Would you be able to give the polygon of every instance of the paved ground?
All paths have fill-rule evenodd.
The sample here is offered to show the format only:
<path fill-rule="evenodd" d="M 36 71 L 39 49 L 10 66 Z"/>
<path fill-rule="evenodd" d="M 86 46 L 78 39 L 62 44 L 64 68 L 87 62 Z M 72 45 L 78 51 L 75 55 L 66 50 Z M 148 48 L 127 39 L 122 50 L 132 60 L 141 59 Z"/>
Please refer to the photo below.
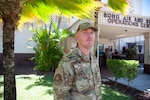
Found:
<path fill-rule="evenodd" d="M 14 69 L 16 69 L 16 73 L 17 75 L 21 74 L 22 75 L 35 74 L 39 75 L 42 74 L 43 75 L 44 74 L 49 75 L 47 74 L 52 75 L 55 73 L 53 72 L 51 72 L 47 71 L 49 72 L 35 71 L 34 72 L 33 67 L 29 66 L 22 66 L 24 67 L 20 66 L 18 66 Z M 114 76 L 110 70 L 109 71 L 107 67 L 100 67 L 101 73 L 101 77 L 104 78 L 110 77 Z M 1 66 L 0 67 L 0 74 L 4 73 L 3 72 L 3 70 Z"/>
<path fill-rule="evenodd" d="M 150 100 L 150 75 L 144 74 L 143 73 L 143 67 L 139 67 L 139 72 L 138 77 L 129 83 L 129 87 L 132 87 L 130 88 L 125 87 L 125 84 L 127 87 L 128 83 L 127 80 L 123 79 L 120 79 L 119 78 L 118 83 L 123 84 L 120 86 L 118 85 L 120 89 L 120 91 L 124 91 L 126 90 L 125 94 L 127 94 L 134 95 L 135 93 L 135 91 L 130 91 L 134 89 L 131 88 L 134 88 L 141 91 L 148 92 L 146 93 L 140 93 L 136 95 L 137 100 Z M 19 74 L 24 75 L 34 74 L 41 75 L 52 75 L 55 73 L 53 72 L 49 72 L 35 71 L 34 72 L 33 67 L 28 66 L 24 66 L 24 67 L 19 66 L 17 67 L 16 68 L 16 75 L 21 75 Z M 104 80 L 108 81 L 106 80 L 111 80 L 111 84 L 114 80 L 114 76 L 110 70 L 106 67 L 100 67 L 101 73 L 102 81 Z M 1 65 L 0 67 L 0 74 L 4 74 L 2 73 L 3 71 Z"/>
<path fill-rule="evenodd" d="M 134 96 L 136 99 L 137 100 L 150 100 L 150 75 L 146 74 L 143 73 L 143 64 L 140 64 L 139 68 L 138 66 L 139 71 L 138 76 L 128 84 L 128 82 L 125 78 L 124 80 L 123 78 L 118 80 L 117 82 L 118 82 L 116 87 L 115 88 L 116 89 L 123 92 L 123 93 Z M 115 81 L 114 82 L 115 78 L 111 72 L 106 68 L 100 68 L 103 70 L 101 71 L 102 77 L 102 82 L 107 85 L 108 85 L 113 88 L 114 88 Z"/>
<path fill-rule="evenodd" d="M 142 63 L 140 67 L 138 67 L 139 71 L 138 76 L 128 84 L 128 81 L 126 79 L 122 78 L 117 81 L 118 82 L 125 85 L 129 85 L 129 86 L 137 89 L 144 92 L 148 92 L 150 96 L 150 75 L 146 74 L 143 73 L 143 67 Z M 115 79 L 115 77 L 111 76 L 112 77 L 107 77 L 107 79 L 112 80 L 114 81 Z"/>
<path fill-rule="evenodd" d="M 139 74 L 135 79 L 130 82 L 129 81 L 129 86 L 137 89 L 144 92 L 149 92 L 150 95 L 150 75 L 144 74 Z M 127 85 L 128 85 L 128 81 L 125 79 L 122 78 L 117 81 L 118 82 L 122 84 Z M 114 81 L 116 79 L 113 77 L 109 77 L 107 78 Z"/>
<path fill-rule="evenodd" d="M 129 83 L 129 87 L 130 86 L 139 90 L 143 91 L 150 92 L 150 75 L 144 74 L 143 73 L 143 66 L 140 66 L 139 69 L 139 73 L 137 77 L 138 78 L 136 78 L 132 81 Z M 19 74 L 24 75 L 32 74 L 43 75 L 52 75 L 55 73 L 53 72 L 49 72 L 35 71 L 34 72 L 33 67 L 25 66 L 23 67 L 19 66 L 17 67 L 16 68 L 16 74 L 19 75 Z M 103 79 L 105 79 L 114 80 L 115 78 L 111 71 L 106 67 L 100 67 L 101 73 L 102 80 Z M 122 83 L 120 84 L 128 85 L 128 81 L 125 79 L 120 79 L 116 82 Z M 0 67 L 0 74 L 2 74 L 3 70 L 2 72 L 2 67 Z"/>
<path fill-rule="evenodd" d="M 106 67 L 100 67 L 101 75 L 102 79 L 104 79 L 108 77 L 114 77 L 113 73 Z"/>

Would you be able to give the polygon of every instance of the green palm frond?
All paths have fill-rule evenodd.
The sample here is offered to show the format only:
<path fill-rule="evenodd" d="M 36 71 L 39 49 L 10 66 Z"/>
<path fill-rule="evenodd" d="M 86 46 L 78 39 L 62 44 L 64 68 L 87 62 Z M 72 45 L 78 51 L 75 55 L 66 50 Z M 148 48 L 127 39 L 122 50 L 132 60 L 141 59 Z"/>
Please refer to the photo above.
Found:
<path fill-rule="evenodd" d="M 25 21 L 29 20 L 34 21 L 34 19 L 36 19 L 41 20 L 41 19 L 46 22 L 47 21 L 49 21 L 49 17 L 53 14 L 59 15 L 62 14 L 65 16 L 76 16 L 80 18 L 90 18 L 91 16 L 92 9 L 93 11 L 95 7 L 99 7 L 102 6 L 101 1 L 97 2 L 93 0 L 37 0 L 39 1 L 35 0 L 29 0 L 24 4 L 22 12 L 21 20 L 25 20 Z"/>
<path fill-rule="evenodd" d="M 117 12 L 121 12 L 123 14 L 127 14 L 128 3 L 127 0 L 108 0 L 108 5 L 113 11 Z"/>
<path fill-rule="evenodd" d="M 27 0 L 24 4 L 22 10 L 21 18 L 19 22 L 21 27 L 25 22 L 34 22 L 36 20 L 41 20 L 45 22 L 49 22 L 51 14 L 52 15 L 60 15 L 60 14 L 67 17 L 74 16 L 75 16 L 81 19 L 84 18 L 92 18 L 92 13 L 97 6 L 98 8 L 102 6 L 102 3 L 100 1 L 90 0 Z M 114 10 L 114 11 L 123 13 L 124 14 L 126 13 L 126 9 L 128 4 L 127 1 L 128 0 L 108 0 L 108 6 Z"/>

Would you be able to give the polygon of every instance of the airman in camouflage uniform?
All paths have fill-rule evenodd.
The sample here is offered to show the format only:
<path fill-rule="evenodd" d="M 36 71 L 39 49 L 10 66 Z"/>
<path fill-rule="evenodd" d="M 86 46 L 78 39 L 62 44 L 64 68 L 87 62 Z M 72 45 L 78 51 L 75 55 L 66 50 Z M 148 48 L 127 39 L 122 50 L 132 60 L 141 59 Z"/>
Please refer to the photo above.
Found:
<path fill-rule="evenodd" d="M 55 72 L 54 77 L 54 84 L 53 88 L 54 94 L 54 100 L 102 100 L 101 91 L 101 79 L 99 67 L 96 58 L 90 53 L 90 48 L 91 48 L 94 43 L 95 35 L 94 31 L 98 30 L 90 24 L 86 22 L 80 25 L 77 31 L 76 38 L 78 45 L 73 51 L 64 56 L 62 60 L 60 62 L 58 67 Z M 87 35 L 88 33 L 88 36 L 84 36 L 84 38 L 83 39 L 81 35 Z M 82 49 L 86 47 L 89 48 L 89 49 Z M 82 42 L 85 41 L 87 42 Z M 87 50 L 88 52 L 85 51 Z"/>

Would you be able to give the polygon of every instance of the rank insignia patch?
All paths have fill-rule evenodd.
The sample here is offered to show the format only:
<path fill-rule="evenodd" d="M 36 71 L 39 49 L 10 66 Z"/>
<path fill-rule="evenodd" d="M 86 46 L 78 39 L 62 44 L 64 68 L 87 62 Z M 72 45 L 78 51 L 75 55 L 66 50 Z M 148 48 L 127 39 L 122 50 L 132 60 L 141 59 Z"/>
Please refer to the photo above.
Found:
<path fill-rule="evenodd" d="M 54 77 L 54 82 L 57 86 L 58 85 L 62 83 L 62 78 L 60 74 L 56 74 L 55 79 Z"/>

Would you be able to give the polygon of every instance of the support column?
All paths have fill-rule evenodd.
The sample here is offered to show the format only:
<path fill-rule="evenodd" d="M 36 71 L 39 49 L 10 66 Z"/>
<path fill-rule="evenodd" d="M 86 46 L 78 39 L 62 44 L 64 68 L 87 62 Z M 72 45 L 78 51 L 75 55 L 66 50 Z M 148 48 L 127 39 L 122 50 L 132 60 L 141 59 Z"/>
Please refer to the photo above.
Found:
<path fill-rule="evenodd" d="M 144 42 L 145 47 L 144 52 L 144 73 L 149 74 L 150 74 L 150 32 L 146 33 L 144 33 L 145 43 Z"/>

